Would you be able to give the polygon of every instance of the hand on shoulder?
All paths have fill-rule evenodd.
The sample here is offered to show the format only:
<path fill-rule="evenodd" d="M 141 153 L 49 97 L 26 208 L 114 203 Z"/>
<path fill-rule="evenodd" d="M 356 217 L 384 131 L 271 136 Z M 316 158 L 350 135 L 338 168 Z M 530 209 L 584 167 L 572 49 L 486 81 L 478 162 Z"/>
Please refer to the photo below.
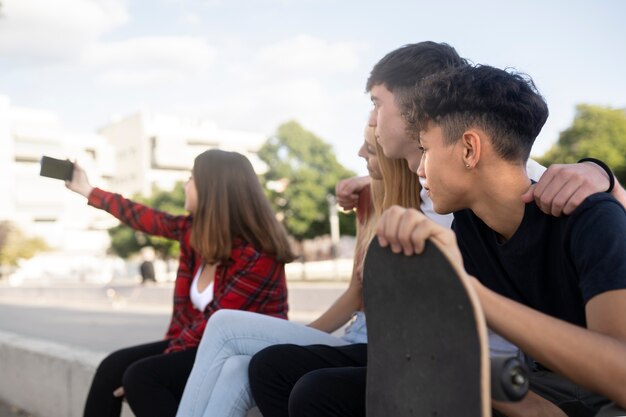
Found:
<path fill-rule="evenodd" d="M 534 200 L 537 205 L 543 212 L 554 216 L 569 215 L 588 197 L 593 194 L 606 191 L 609 187 L 609 179 L 607 173 L 599 166 L 592 162 L 585 162 L 573 164 L 554 164 L 549 167 L 536 184 L 532 185 L 528 191 L 522 197 L 523 201 L 528 203 Z"/>
<path fill-rule="evenodd" d="M 370 185 L 370 176 L 356 176 L 339 181 L 336 186 L 336 194 L 337 202 L 344 210 L 348 211 L 354 209 L 358 205 L 359 194 L 361 190 Z"/>

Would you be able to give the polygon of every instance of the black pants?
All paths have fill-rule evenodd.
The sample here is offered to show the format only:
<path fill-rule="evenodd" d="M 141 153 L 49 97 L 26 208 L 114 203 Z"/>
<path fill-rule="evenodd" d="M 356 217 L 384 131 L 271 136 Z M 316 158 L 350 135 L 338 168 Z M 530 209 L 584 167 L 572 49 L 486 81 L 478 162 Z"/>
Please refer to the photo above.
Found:
<path fill-rule="evenodd" d="M 262 350 L 252 358 L 249 368 L 249 377 L 253 396 L 260 410 L 266 416 L 279 417 L 365 417 L 366 373 L 366 345 L 359 344 L 336 347 L 320 345 L 307 346 L 285 345 L 275 345 Z M 550 372 L 531 371 L 531 390 L 560 407 L 570 417 L 592 417 L 608 400 L 585 390 L 561 377 Z M 494 410 L 494 417 L 503 415 Z"/>
<path fill-rule="evenodd" d="M 109 355 L 100 363 L 93 380 L 86 402 L 84 413 L 84 417 L 119 417 L 121 411 L 122 399 L 113 396 L 113 391 L 123 385 L 126 399 L 136 417 L 152 416 L 165 416 L 174 417 L 183 393 L 185 385 L 193 365 L 197 349 L 195 348 L 176 353 L 162 354 L 168 345 L 168 341 L 160 341 L 118 350 Z"/>
<path fill-rule="evenodd" d="M 367 349 L 365 343 L 336 347 L 321 345 L 304 346 L 290 345 L 279 345 L 271 346 L 254 355 L 249 366 L 249 376 L 252 394 L 263 416 L 279 417 L 306 417 L 365 416 L 365 392 Z"/>
<path fill-rule="evenodd" d="M 539 395 L 558 406 L 570 417 L 593 417 L 599 410 L 603 406 L 609 403 L 608 399 L 591 392 L 548 370 L 532 370 L 530 374 L 530 389 Z"/>

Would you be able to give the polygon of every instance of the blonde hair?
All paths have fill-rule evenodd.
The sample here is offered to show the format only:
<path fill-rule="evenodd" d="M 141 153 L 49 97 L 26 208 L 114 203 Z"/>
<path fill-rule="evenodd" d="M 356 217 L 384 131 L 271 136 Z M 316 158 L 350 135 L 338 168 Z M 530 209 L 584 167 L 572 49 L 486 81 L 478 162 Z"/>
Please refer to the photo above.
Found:
<path fill-rule="evenodd" d="M 198 197 L 197 207 L 192 220 L 191 247 L 198 252 L 207 263 L 212 264 L 229 260 L 234 238 L 238 237 L 252 244 L 262 252 L 275 256 L 278 261 L 288 262 L 294 259 L 284 227 L 278 222 L 267 198 L 249 160 L 239 153 L 214 149 L 203 152 L 194 159 L 193 175 Z"/>
<path fill-rule="evenodd" d="M 383 180 L 384 195 L 382 207 L 383 211 L 394 205 L 398 205 L 402 207 L 420 210 L 421 201 L 420 196 L 421 186 L 417 174 L 411 171 L 405 159 L 391 159 L 385 156 L 381 147 L 377 141 L 376 145 L 377 157 Z"/>
<path fill-rule="evenodd" d="M 421 186 L 417 175 L 411 171 L 405 159 L 392 159 L 385 156 L 381 146 L 376 141 L 376 151 L 378 163 L 383 179 L 379 180 L 371 179 L 370 186 L 373 211 L 366 219 L 364 224 L 357 223 L 355 255 L 354 267 L 361 270 L 370 241 L 375 237 L 378 220 L 383 211 L 394 205 L 420 210 L 421 202 L 420 196 Z"/>

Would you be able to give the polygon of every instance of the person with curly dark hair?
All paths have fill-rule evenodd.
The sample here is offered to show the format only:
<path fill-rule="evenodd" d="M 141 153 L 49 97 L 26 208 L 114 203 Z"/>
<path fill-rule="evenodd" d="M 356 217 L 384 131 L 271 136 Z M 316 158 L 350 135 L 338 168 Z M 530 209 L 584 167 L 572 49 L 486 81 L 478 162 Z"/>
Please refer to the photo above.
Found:
<path fill-rule="evenodd" d="M 435 224 L 415 210 L 394 207 L 382 215 L 377 234 L 382 245 L 407 254 L 421 254 L 426 240 L 431 240 L 444 252 L 458 273 L 468 278 L 480 300 L 488 325 L 521 349 L 530 365 L 530 390 L 560 408 L 540 415 L 592 416 L 610 400 L 621 406 L 626 406 L 626 266 L 626 209 L 611 195 L 604 191 L 589 196 L 568 216 L 554 217 L 542 212 L 539 207 L 520 198 L 533 185 L 524 168 L 530 150 L 548 115 L 547 105 L 529 76 L 482 65 L 446 70 L 425 79 L 416 90 L 408 130 L 417 138 L 423 154 L 418 172 L 438 213 L 454 213 L 453 231 Z M 513 403 L 499 405 L 506 415 L 517 415 L 523 405 Z"/>

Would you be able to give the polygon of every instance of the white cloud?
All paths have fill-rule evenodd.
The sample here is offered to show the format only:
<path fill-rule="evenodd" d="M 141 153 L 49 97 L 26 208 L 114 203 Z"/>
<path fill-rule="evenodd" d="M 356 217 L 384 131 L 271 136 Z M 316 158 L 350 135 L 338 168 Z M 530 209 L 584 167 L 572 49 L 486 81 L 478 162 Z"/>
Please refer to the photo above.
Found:
<path fill-rule="evenodd" d="M 84 56 L 84 63 L 100 70 L 100 79 L 109 84 L 129 86 L 134 85 L 148 85 L 158 83 L 184 80 L 188 77 L 200 75 L 209 68 L 217 52 L 204 39 L 190 36 L 160 36 L 156 37 L 140 37 L 117 42 L 101 43 L 93 44 L 86 52 Z"/>
<path fill-rule="evenodd" d="M 349 166 L 358 168 L 362 165 L 355 154 L 362 140 L 361 132 L 366 121 L 369 102 L 359 87 L 337 90 L 314 78 L 282 81 L 275 80 L 272 84 L 261 83 L 240 85 L 235 89 L 233 84 L 228 90 L 228 94 L 213 91 L 214 95 L 206 95 L 206 101 L 171 108 L 174 112 L 182 114 L 202 114 L 216 121 L 219 126 L 258 131 L 271 135 L 280 123 L 294 119 L 327 141 L 336 144 L 337 155 L 344 161 L 354 162 Z"/>
<path fill-rule="evenodd" d="M 270 69 L 285 71 L 330 72 L 349 72 L 355 70 L 359 63 L 358 54 L 362 46 L 356 43 L 344 42 L 330 42 L 307 35 L 302 34 L 295 37 L 260 49 L 257 55 L 259 64 Z"/>
<path fill-rule="evenodd" d="M 138 69 L 134 70 L 112 70 L 103 72 L 97 79 L 108 85 L 124 87 L 131 87 L 148 86 L 166 83 L 183 81 L 185 79 L 184 75 L 179 72 L 170 70 L 156 69 L 149 69 L 141 70 Z"/>
<path fill-rule="evenodd" d="M 129 17 L 123 0 L 60 0 L 50 1 L 28 0 L 3 0 L 3 16 L 0 22 L 0 54 L 11 64 L 27 63 L 38 63 L 38 64 L 71 60 L 79 57 L 82 49 L 102 34 L 128 21 Z"/>
<path fill-rule="evenodd" d="M 214 72 L 200 81 L 202 86 L 195 91 L 199 94 L 192 103 L 177 103 L 169 109 L 177 113 L 203 114 L 216 121 L 219 126 L 260 131 L 266 134 L 272 134 L 278 125 L 292 118 L 324 139 L 336 145 L 337 155 L 352 167 L 362 167 L 355 151 L 363 140 L 361 134 L 370 105 L 362 90 L 362 85 L 366 75 L 359 60 L 366 44 L 351 44 L 321 40 L 308 35 L 300 35 L 291 39 L 253 49 L 248 45 L 237 44 L 225 49 L 220 55 L 220 61 Z"/>
<path fill-rule="evenodd" d="M 182 21 L 187 24 L 194 26 L 196 26 L 200 24 L 202 20 L 199 14 L 191 13 L 187 13 L 182 16 Z"/>

